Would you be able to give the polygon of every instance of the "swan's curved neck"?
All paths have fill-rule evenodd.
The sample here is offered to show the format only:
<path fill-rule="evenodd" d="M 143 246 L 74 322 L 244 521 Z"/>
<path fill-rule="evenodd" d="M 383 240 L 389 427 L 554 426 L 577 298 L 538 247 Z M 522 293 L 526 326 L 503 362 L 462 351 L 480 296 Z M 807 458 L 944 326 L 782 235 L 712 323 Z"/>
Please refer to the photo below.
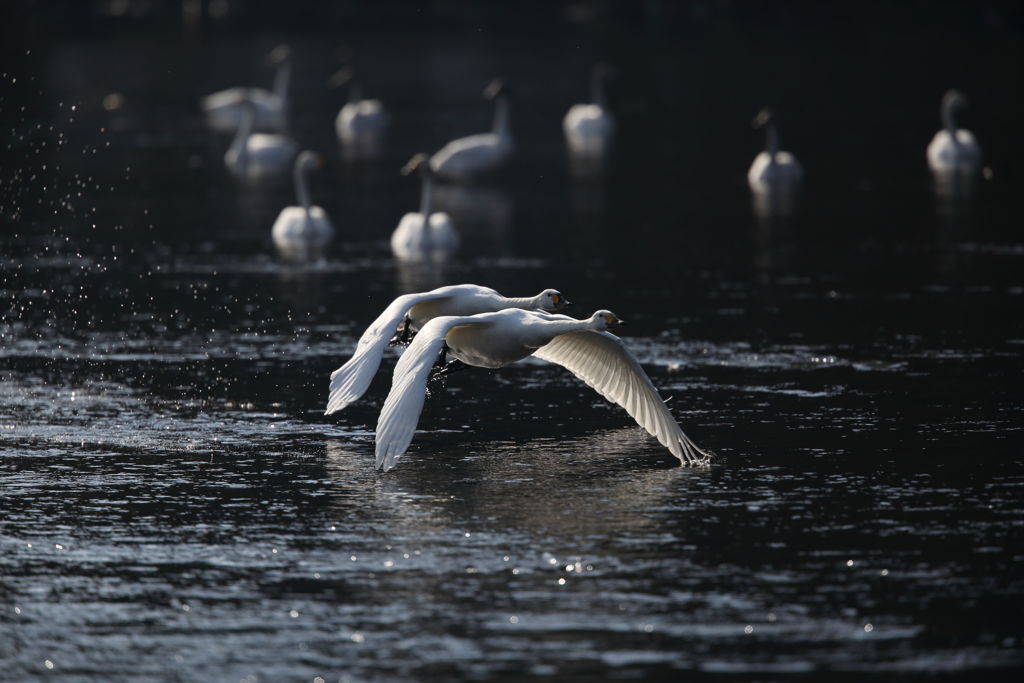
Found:
<path fill-rule="evenodd" d="M 311 203 L 306 174 L 306 168 L 304 164 L 300 163 L 296 163 L 293 170 L 293 175 L 296 193 L 297 202 L 308 214 L 311 207 Z"/>
<path fill-rule="evenodd" d="M 229 149 L 233 152 L 235 157 L 241 162 L 245 160 L 246 143 L 252 132 L 255 115 L 254 111 L 251 107 L 247 107 L 243 110 L 239 126 Z"/>
<path fill-rule="evenodd" d="M 420 212 L 423 216 L 424 220 L 424 226 L 429 225 L 429 218 L 432 212 L 432 177 L 429 170 L 422 171 L 421 192 Z"/>
<path fill-rule="evenodd" d="M 349 85 L 348 92 L 348 102 L 352 103 L 361 101 L 363 98 L 363 93 L 361 84 L 357 80 L 352 80 Z"/>
<path fill-rule="evenodd" d="M 771 162 L 775 163 L 777 154 L 779 150 L 779 142 L 777 129 L 774 124 L 769 122 L 766 126 L 766 147 L 765 151 L 770 155 Z"/>
<path fill-rule="evenodd" d="M 501 297 L 506 308 L 515 308 L 529 310 L 540 309 L 540 297 Z"/>
<path fill-rule="evenodd" d="M 287 61 L 279 65 L 276 72 L 272 92 L 282 103 L 286 100 L 289 86 L 291 71 L 291 63 Z"/>
<path fill-rule="evenodd" d="M 492 132 L 500 138 L 507 140 L 511 139 L 511 133 L 508 97 L 500 95 L 496 98 L 495 111 Z"/>
<path fill-rule="evenodd" d="M 597 105 L 605 109 L 607 108 L 607 96 L 606 92 L 605 79 L 603 74 L 595 70 L 591 75 L 590 85 L 591 97 L 592 103 Z"/>
<path fill-rule="evenodd" d="M 604 322 L 596 314 L 589 318 L 581 320 L 572 319 L 552 321 L 547 323 L 547 329 L 558 334 L 562 334 L 579 330 L 603 330 L 607 328 Z"/>
<path fill-rule="evenodd" d="M 955 107 L 952 101 L 947 100 L 942 103 L 941 115 L 943 126 L 948 132 L 955 142 L 956 139 L 956 132 L 957 128 L 956 124 L 954 111 Z"/>

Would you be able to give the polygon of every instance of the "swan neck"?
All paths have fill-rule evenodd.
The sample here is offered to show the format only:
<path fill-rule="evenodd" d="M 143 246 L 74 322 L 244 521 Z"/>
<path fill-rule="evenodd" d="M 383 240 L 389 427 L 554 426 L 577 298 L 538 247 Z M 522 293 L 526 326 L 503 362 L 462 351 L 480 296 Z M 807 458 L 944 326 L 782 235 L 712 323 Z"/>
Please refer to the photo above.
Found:
<path fill-rule="evenodd" d="M 500 138 L 507 140 L 511 138 L 510 118 L 508 98 L 503 95 L 499 95 L 496 99 L 495 112 L 492 131 Z"/>
<path fill-rule="evenodd" d="M 598 105 L 603 109 L 607 109 L 607 96 L 604 75 L 596 70 L 591 75 L 591 79 L 590 86 L 592 103 Z"/>
<path fill-rule="evenodd" d="M 539 299 L 538 297 L 503 297 L 503 302 L 505 307 L 532 310 L 540 308 Z"/>
<path fill-rule="evenodd" d="M 420 212 L 423 217 L 425 226 L 429 226 L 429 219 L 432 212 L 432 178 L 429 170 L 425 170 L 422 176 L 420 206 Z"/>
<path fill-rule="evenodd" d="M 766 127 L 766 151 L 769 155 L 772 163 L 776 163 L 776 156 L 779 150 L 779 142 L 777 129 L 774 124 L 768 123 Z"/>
<path fill-rule="evenodd" d="M 255 116 L 254 109 L 250 106 L 243 109 L 238 128 L 229 149 L 240 161 L 244 159 L 244 155 L 246 150 L 246 143 L 252 132 Z"/>
<path fill-rule="evenodd" d="M 273 85 L 273 94 L 282 102 L 286 101 L 288 91 L 291 73 L 291 63 L 286 61 L 278 66 Z"/>
<path fill-rule="evenodd" d="M 308 214 L 311 207 L 310 197 L 305 164 L 298 162 L 294 165 L 293 173 L 297 202 Z"/>
<path fill-rule="evenodd" d="M 956 139 L 956 130 L 957 130 L 954 111 L 954 107 L 952 101 L 945 101 L 942 106 L 941 113 L 941 117 L 943 126 L 955 142 Z"/>
<path fill-rule="evenodd" d="M 350 84 L 348 92 L 348 102 L 353 103 L 361 101 L 363 98 L 363 93 L 361 84 L 357 81 L 353 80 Z"/>

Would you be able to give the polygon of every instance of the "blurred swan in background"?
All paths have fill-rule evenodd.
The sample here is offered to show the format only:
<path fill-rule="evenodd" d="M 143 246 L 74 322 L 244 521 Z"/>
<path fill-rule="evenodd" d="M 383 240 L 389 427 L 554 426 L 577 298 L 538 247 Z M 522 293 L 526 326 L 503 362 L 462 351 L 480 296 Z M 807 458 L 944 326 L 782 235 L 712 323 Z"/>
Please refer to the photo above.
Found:
<path fill-rule="evenodd" d="M 513 308 L 557 311 L 570 303 L 555 289 L 546 289 L 534 297 L 508 298 L 489 288 L 471 284 L 442 287 L 426 292 L 403 295 L 394 300 L 361 336 L 351 359 L 331 374 L 330 391 L 325 416 L 343 409 L 364 394 L 378 368 L 384 350 L 401 323 L 403 328 L 397 342 L 406 342 L 412 333 L 437 316 L 470 315 Z"/>
<path fill-rule="evenodd" d="M 512 309 L 470 316 L 445 316 L 435 318 L 424 325 L 395 367 L 391 389 L 380 414 L 376 430 L 376 466 L 386 471 L 392 468 L 411 442 L 423 405 L 430 372 L 442 349 L 463 363 L 477 367 L 500 368 L 531 355 L 565 367 L 607 399 L 621 406 L 678 458 L 682 465 L 702 465 L 709 462 L 711 456 L 698 448 L 681 430 L 636 358 L 619 338 L 606 331 L 622 323 L 612 312 L 602 310 L 583 320 L 541 312 Z"/>
<path fill-rule="evenodd" d="M 297 201 L 298 205 L 285 207 L 274 222 L 272 229 L 272 238 L 277 248 L 283 255 L 293 258 L 307 258 L 320 252 L 333 239 L 334 229 L 324 209 L 311 203 L 307 177 L 308 170 L 322 168 L 324 164 L 322 157 L 312 151 L 303 151 L 295 160 L 293 173 Z"/>
<path fill-rule="evenodd" d="M 241 121 L 231 145 L 225 154 L 225 163 L 231 172 L 244 177 L 255 178 L 279 172 L 287 168 L 298 154 L 298 148 L 295 142 L 285 135 L 269 133 L 254 133 L 255 107 L 250 103 L 245 103 Z"/>
<path fill-rule="evenodd" d="M 572 153 L 584 155 L 603 155 L 613 140 L 616 129 L 616 121 L 607 104 L 606 82 L 612 71 L 605 64 L 596 64 L 591 68 L 590 83 L 590 103 L 581 103 L 573 105 L 563 118 L 563 129 L 567 144 Z"/>
<path fill-rule="evenodd" d="M 448 214 L 443 212 L 432 212 L 433 198 L 432 171 L 426 154 L 416 154 L 402 170 L 403 176 L 418 171 L 421 177 L 421 199 L 419 211 L 406 213 L 392 234 L 390 242 L 393 253 L 400 259 L 415 260 L 443 258 L 458 249 L 459 237 Z"/>
<path fill-rule="evenodd" d="M 748 172 L 748 183 L 754 192 L 788 191 L 797 189 L 803 176 L 803 169 L 795 157 L 790 152 L 779 150 L 778 134 L 772 110 L 765 107 L 755 118 L 753 124 L 755 128 L 765 127 L 766 132 L 766 148 L 756 156 Z"/>
<path fill-rule="evenodd" d="M 966 106 L 967 98 L 957 90 L 949 90 L 944 95 L 941 105 L 941 116 L 943 128 L 936 133 L 927 148 L 927 159 L 932 170 L 939 172 L 954 172 L 971 173 L 979 168 L 981 160 L 981 149 L 970 130 L 956 128 L 955 114 Z"/>
<path fill-rule="evenodd" d="M 363 99 L 361 85 L 355 80 L 353 67 L 344 67 L 331 77 L 329 83 L 334 87 L 348 84 L 347 101 L 340 110 L 335 120 L 335 128 L 339 140 L 347 146 L 355 147 L 362 151 L 375 150 L 379 145 L 380 140 L 389 122 L 389 117 L 380 99 Z"/>
<path fill-rule="evenodd" d="M 267 58 L 268 63 L 277 65 L 272 92 L 261 88 L 235 87 L 213 93 L 201 99 L 200 106 L 206 116 L 208 124 L 217 131 L 234 131 L 240 126 L 246 104 L 251 102 L 255 112 L 253 126 L 255 130 L 281 132 L 287 128 L 287 96 L 291 72 L 290 49 L 286 46 L 277 46 Z"/>
<path fill-rule="evenodd" d="M 491 132 L 473 135 L 456 139 L 448 143 L 431 157 L 430 164 L 434 173 L 443 178 L 455 180 L 460 180 L 497 169 L 507 162 L 513 152 L 513 142 L 511 129 L 507 86 L 499 79 L 489 84 L 483 93 L 486 98 L 495 101 L 495 113 Z"/>

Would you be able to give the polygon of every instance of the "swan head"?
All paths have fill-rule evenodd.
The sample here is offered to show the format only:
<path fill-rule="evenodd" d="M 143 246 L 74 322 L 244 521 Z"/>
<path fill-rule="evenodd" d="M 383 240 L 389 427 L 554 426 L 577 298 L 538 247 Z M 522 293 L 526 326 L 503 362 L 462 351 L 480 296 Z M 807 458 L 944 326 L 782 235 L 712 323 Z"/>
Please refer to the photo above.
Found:
<path fill-rule="evenodd" d="M 483 92 L 484 97 L 488 100 L 493 100 L 509 94 L 509 89 L 502 78 L 497 78 L 490 82 Z"/>
<path fill-rule="evenodd" d="M 964 109 L 968 103 L 967 97 L 961 92 L 955 89 L 950 89 L 943 95 L 942 106 L 944 110 L 956 111 Z"/>
<path fill-rule="evenodd" d="M 401 169 L 401 174 L 404 176 L 419 171 L 426 175 L 430 173 L 429 155 L 422 153 L 418 153 L 411 158 Z"/>
<path fill-rule="evenodd" d="M 273 48 L 266 58 L 267 65 L 276 66 L 284 63 L 288 61 L 290 57 L 290 46 L 283 44 Z"/>
<path fill-rule="evenodd" d="M 325 160 L 319 153 L 307 150 L 300 153 L 296 158 L 295 165 L 295 170 L 303 170 L 322 169 L 325 165 Z"/>
<path fill-rule="evenodd" d="M 535 307 L 550 312 L 561 310 L 568 306 L 570 303 L 560 292 L 554 289 L 546 289 L 535 297 Z"/>
<path fill-rule="evenodd" d="M 759 129 L 764 127 L 773 121 L 774 115 L 774 111 L 769 107 L 763 107 L 752 120 L 751 124 L 754 129 Z"/>
<path fill-rule="evenodd" d="M 618 318 L 615 314 L 607 310 L 599 310 L 592 315 L 591 320 L 594 325 L 594 329 L 601 331 L 614 329 L 624 324 L 622 320 Z"/>

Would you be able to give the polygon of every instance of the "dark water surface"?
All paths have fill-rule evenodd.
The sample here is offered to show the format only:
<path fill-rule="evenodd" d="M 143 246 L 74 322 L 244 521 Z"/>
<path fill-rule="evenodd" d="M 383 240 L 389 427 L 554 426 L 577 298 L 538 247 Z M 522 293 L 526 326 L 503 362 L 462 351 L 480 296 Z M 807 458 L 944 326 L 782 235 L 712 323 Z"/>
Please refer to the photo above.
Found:
<path fill-rule="evenodd" d="M 730 678 L 763 680 L 1012 679 L 1024 664 L 1024 468 L 1021 456 L 1024 248 L 1020 207 L 1024 68 L 1020 14 L 1012 5 L 881 5 L 860 11 L 659 4 L 402 5 L 338 4 L 288 13 L 238 11 L 183 38 L 180 15 L 107 17 L 101 4 L 54 3 L 57 10 L 24 18 L 0 78 L 3 129 L 0 362 L 0 680 L 134 681 L 519 680 L 526 674 L 558 680 Z M 429 398 L 411 449 L 392 473 L 373 471 L 373 430 L 397 354 L 389 354 L 367 396 L 341 414 L 323 417 L 328 374 L 346 358 L 362 330 L 398 293 L 471 281 L 517 296 L 556 286 L 573 300 L 576 317 L 607 307 L 628 321 L 623 335 L 694 440 L 719 456 L 710 470 L 687 471 L 627 416 L 559 368 L 530 360 L 502 370 L 459 372 Z M 269 225 L 293 194 L 288 178 L 251 187 L 230 178 L 220 161 L 229 139 L 207 132 L 195 104 L 199 95 L 234 84 L 270 84 L 262 56 L 278 42 L 290 42 L 296 59 L 292 134 L 330 159 L 312 187 L 339 231 L 323 261 L 291 265 L 273 253 Z M 480 186 L 441 192 L 466 245 L 453 261 L 431 270 L 396 264 L 386 246 L 391 229 L 418 200 L 417 183 L 396 173 L 409 156 L 489 125 L 490 111 L 478 92 L 498 73 L 513 87 L 518 157 L 508 176 Z M 584 98 L 587 68 L 601 57 L 620 69 L 611 93 L 622 134 L 604 175 L 582 179 L 569 175 L 558 122 L 568 105 Z M 965 120 L 985 150 L 988 174 L 967 196 L 937 197 L 923 159 L 942 92 L 953 85 L 969 94 Z M 353 44 L 366 89 L 388 105 L 394 121 L 378 159 L 344 161 L 331 130 L 344 94 L 325 89 L 340 43 Z M 762 140 L 748 121 L 767 102 L 778 107 L 784 144 L 803 160 L 808 176 L 792 215 L 758 213 L 743 177 Z"/>

